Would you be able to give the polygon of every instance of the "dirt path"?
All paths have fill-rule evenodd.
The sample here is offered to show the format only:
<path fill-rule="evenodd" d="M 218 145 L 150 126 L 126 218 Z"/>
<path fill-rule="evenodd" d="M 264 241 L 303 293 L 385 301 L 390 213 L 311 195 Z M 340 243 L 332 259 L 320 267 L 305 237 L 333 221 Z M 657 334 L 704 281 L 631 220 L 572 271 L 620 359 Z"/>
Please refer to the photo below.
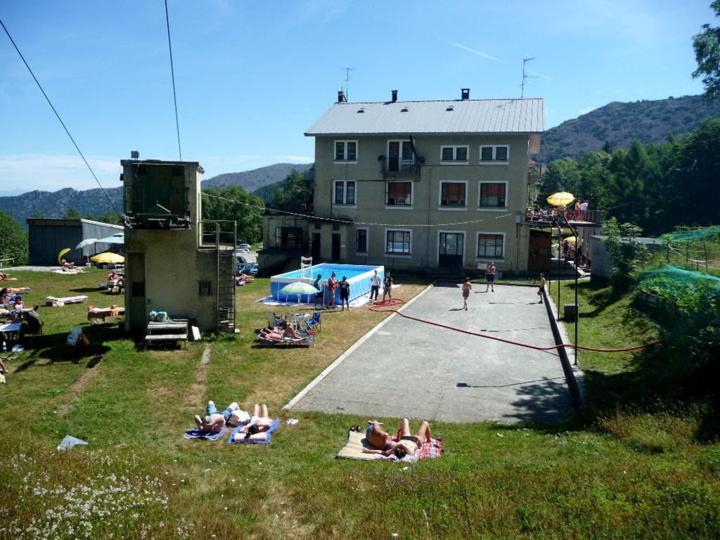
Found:
<path fill-rule="evenodd" d="M 93 364 L 93 367 L 88 367 L 76 382 L 70 387 L 63 403 L 58 408 L 58 416 L 63 417 L 67 415 L 77 401 L 80 394 L 87 388 L 88 388 L 99 372 L 98 365 L 103 357 L 90 359 L 89 364 Z"/>
<path fill-rule="evenodd" d="M 205 384 L 207 377 L 207 367 L 209 363 L 211 354 L 211 347 L 209 343 L 207 343 L 204 348 L 200 362 L 195 372 L 195 380 L 190 386 L 186 399 L 186 404 L 188 407 L 193 409 L 202 408 L 203 403 L 202 403 L 205 392 Z"/>

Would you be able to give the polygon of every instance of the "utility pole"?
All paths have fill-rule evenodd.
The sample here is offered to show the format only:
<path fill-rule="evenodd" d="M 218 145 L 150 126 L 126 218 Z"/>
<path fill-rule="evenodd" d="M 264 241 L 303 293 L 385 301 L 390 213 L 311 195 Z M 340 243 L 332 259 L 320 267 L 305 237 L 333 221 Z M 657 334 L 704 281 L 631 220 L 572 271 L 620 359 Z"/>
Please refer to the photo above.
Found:
<path fill-rule="evenodd" d="M 521 87 L 521 100 L 524 96 L 524 91 L 527 79 L 532 78 L 535 76 L 528 75 L 526 71 L 526 67 L 529 62 L 534 60 L 534 57 L 524 57 L 523 60 L 522 78 Z"/>

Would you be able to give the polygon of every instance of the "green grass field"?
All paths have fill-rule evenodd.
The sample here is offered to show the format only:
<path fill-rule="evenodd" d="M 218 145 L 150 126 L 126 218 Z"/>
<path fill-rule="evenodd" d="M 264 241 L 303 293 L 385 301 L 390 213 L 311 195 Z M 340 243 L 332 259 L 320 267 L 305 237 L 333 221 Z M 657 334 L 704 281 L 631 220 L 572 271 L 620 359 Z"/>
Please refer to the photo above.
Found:
<path fill-rule="evenodd" d="M 142 537 L 159 538 L 250 536 L 263 538 L 579 537 L 718 537 L 720 529 L 720 444 L 698 441 L 706 410 L 701 400 L 690 402 L 666 390 L 665 367 L 638 354 L 580 356 L 587 380 L 587 411 L 583 417 L 564 425 L 436 424 L 433 431 L 445 441 L 446 453 L 442 458 L 409 466 L 334 460 L 334 455 L 345 442 L 348 427 L 367 418 L 293 413 L 300 423 L 280 426 L 270 447 L 229 446 L 223 442 L 183 441 L 182 434 L 209 398 L 223 406 L 234 399 L 246 407 L 257 401 L 267 402 L 272 413 L 287 418 L 279 409 L 352 343 L 386 316 L 363 309 L 325 315 L 317 345 L 309 349 L 268 350 L 254 345 L 254 330 L 263 325 L 265 307 L 254 302 L 268 291 L 268 280 L 260 279 L 238 291 L 238 336 L 193 343 L 178 351 L 139 351 L 113 326 L 89 326 L 92 347 L 87 356 L 72 359 L 64 350 L 64 338 L 71 326 L 85 324 L 86 305 L 41 309 L 46 333 L 9 363 L 9 384 L 0 388 L 0 453 L 0 538 Z M 600 346 L 618 346 L 653 337 L 658 330 L 631 309 L 627 298 L 613 299 L 604 288 L 582 284 L 580 342 Z M 39 302 L 48 295 L 88 294 L 93 305 L 104 306 L 123 300 L 94 290 L 105 274 L 95 271 L 77 276 L 17 272 L 18 284 L 33 287 L 27 303 Z M 54 448 L 66 433 L 88 440 L 89 444 L 61 454 Z M 403 283 L 398 295 L 407 300 L 423 289 L 425 283 Z M 210 362 L 200 363 L 204 348 L 210 347 Z M 562 294 L 570 298 L 572 284 L 566 284 Z"/>

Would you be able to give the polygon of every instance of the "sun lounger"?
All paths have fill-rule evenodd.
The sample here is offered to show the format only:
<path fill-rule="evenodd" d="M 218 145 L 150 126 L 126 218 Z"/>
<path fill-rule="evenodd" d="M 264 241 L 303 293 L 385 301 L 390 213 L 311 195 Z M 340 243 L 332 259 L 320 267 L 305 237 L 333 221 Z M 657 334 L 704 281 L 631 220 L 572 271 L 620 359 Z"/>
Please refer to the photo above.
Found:
<path fill-rule="evenodd" d="M 426 459 L 432 459 L 440 457 L 444 451 L 442 439 L 432 439 L 422 445 L 414 455 L 408 455 L 400 459 L 394 456 L 385 457 L 379 454 L 371 454 L 363 452 L 363 449 L 375 449 L 366 442 L 365 433 L 361 432 L 350 431 L 346 445 L 340 450 L 336 456 L 339 459 L 351 459 L 368 461 L 381 460 L 392 461 L 413 462 Z"/>
<path fill-rule="evenodd" d="M 85 295 L 77 295 L 79 296 L 65 297 L 59 297 L 61 298 L 50 296 L 46 297 L 45 301 L 45 305 L 55 307 L 59 307 L 63 306 L 67 304 L 72 304 L 81 303 L 87 300 L 88 297 Z"/>
<path fill-rule="evenodd" d="M 264 444 L 266 445 L 271 443 L 272 435 L 277 428 L 279 427 L 280 423 L 280 419 L 274 419 L 268 431 L 266 431 L 266 439 L 248 439 L 234 440 L 235 434 L 240 432 L 244 426 L 243 425 L 239 426 L 232 430 L 227 440 L 228 444 Z"/>
<path fill-rule="evenodd" d="M 87 317 L 90 322 L 95 323 L 105 322 L 106 318 L 113 318 L 118 319 L 125 315 L 125 308 L 120 306 L 113 306 L 105 308 L 99 308 L 91 306 L 88 306 L 88 312 Z"/>

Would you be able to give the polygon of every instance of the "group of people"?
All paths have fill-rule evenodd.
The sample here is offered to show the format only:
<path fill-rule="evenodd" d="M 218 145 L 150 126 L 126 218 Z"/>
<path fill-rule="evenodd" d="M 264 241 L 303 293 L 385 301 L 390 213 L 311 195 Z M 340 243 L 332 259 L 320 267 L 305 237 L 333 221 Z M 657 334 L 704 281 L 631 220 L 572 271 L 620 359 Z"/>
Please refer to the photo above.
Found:
<path fill-rule="evenodd" d="M 485 275 L 486 283 L 486 288 L 485 292 L 495 292 L 494 289 L 495 278 L 497 270 L 494 263 L 490 262 L 487 266 Z M 472 284 L 469 277 L 466 277 L 461 286 L 463 301 L 463 310 L 468 311 L 468 301 L 470 293 L 472 290 Z M 538 286 L 539 286 L 537 294 L 540 298 L 539 303 L 543 303 L 543 293 L 546 281 L 544 274 L 542 272 L 539 277 Z"/>
<path fill-rule="evenodd" d="M 220 433 L 225 426 L 234 428 L 239 426 L 243 426 L 234 436 L 234 442 L 239 442 L 245 440 L 251 441 L 265 440 L 273 421 L 269 416 L 267 404 L 255 404 L 252 413 L 241 409 L 237 402 L 232 402 L 220 413 L 213 401 L 209 401 L 206 408 L 206 414 L 203 418 L 197 414 L 194 418 L 196 426 L 201 433 L 212 434 Z"/>
<path fill-rule="evenodd" d="M 363 453 L 379 454 L 387 457 L 394 456 L 399 459 L 403 458 L 407 455 L 413 455 L 421 448 L 424 443 L 431 441 L 431 435 L 430 426 L 427 421 L 423 421 L 415 435 L 411 433 L 409 420 L 405 417 L 401 422 L 394 437 L 385 431 L 382 423 L 375 420 L 369 420 L 366 432 L 366 440 L 371 449 L 364 448 Z"/>
<path fill-rule="evenodd" d="M 317 274 L 316 278 L 313 282 L 313 287 L 318 290 L 314 298 L 314 304 L 316 308 L 319 305 L 330 308 L 335 308 L 336 291 L 339 291 L 341 310 L 350 310 L 350 284 L 345 275 L 339 281 L 333 271 L 324 285 L 321 274 Z M 376 269 L 374 273 L 371 280 L 370 302 L 377 301 L 379 294 L 380 287 L 383 286 L 383 293 L 382 302 L 385 302 L 386 298 L 392 299 L 392 291 L 393 279 L 390 272 L 386 273 L 383 280 Z M 327 299 L 325 292 L 327 287 Z"/>
<path fill-rule="evenodd" d="M 382 302 L 386 302 L 386 297 L 392 300 L 392 291 L 393 279 L 390 272 L 386 272 L 384 279 L 381 279 L 376 269 L 374 270 L 374 274 L 371 280 L 371 284 L 370 301 L 373 302 L 373 301 L 377 302 L 380 286 L 383 285 L 383 293 Z"/>

